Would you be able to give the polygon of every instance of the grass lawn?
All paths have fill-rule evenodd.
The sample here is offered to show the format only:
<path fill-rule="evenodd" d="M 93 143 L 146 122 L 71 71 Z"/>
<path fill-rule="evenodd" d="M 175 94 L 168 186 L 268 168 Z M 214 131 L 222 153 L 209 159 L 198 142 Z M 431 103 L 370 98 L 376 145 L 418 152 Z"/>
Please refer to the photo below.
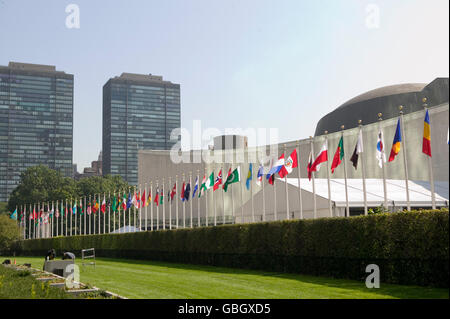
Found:
<path fill-rule="evenodd" d="M 171 299 L 263 299 L 267 298 L 280 299 L 323 299 L 346 298 L 367 299 L 390 298 L 449 298 L 449 290 L 423 287 L 394 285 L 381 283 L 381 289 L 367 289 L 364 282 L 294 274 L 266 273 L 268 272 L 205 266 L 134 260 L 97 258 L 96 267 L 90 266 L 81 266 L 81 260 L 77 260 L 80 270 L 80 281 L 121 295 L 130 298 Z M 17 264 L 31 263 L 34 268 L 42 269 L 44 257 L 16 257 Z M 0 257 L 1 261 L 9 257 Z"/>

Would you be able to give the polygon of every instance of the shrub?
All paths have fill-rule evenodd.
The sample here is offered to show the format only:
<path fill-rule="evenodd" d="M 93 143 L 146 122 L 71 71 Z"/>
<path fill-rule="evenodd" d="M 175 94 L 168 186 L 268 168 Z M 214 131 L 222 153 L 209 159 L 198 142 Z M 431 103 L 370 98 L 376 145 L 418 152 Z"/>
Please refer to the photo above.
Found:
<path fill-rule="evenodd" d="M 18 226 L 16 221 L 12 219 L 7 215 L 0 215 L 0 252 L 4 251 L 5 252 L 9 250 L 13 247 L 14 243 L 20 239 L 20 230 Z"/>
<path fill-rule="evenodd" d="M 53 248 L 60 252 L 69 250 L 79 253 L 81 249 L 95 247 L 97 256 L 157 260 L 175 262 L 255 269 L 282 272 L 290 272 L 362 280 L 368 275 L 365 271 L 367 264 L 377 264 L 380 268 L 382 282 L 448 287 L 449 275 L 449 214 L 447 209 L 438 211 L 420 211 L 376 214 L 346 218 L 325 218 L 313 220 L 297 220 L 229 225 L 211 227 L 119 234 L 92 235 L 30 240 L 22 241 L 23 254 L 43 256 L 48 249 Z"/>

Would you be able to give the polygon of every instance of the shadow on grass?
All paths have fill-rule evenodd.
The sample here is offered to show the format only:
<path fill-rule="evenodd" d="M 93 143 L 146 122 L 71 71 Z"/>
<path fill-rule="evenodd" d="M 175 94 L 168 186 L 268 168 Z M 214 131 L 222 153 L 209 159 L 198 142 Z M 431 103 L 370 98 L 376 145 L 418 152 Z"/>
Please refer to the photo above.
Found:
<path fill-rule="evenodd" d="M 365 286 L 365 282 L 361 281 L 323 277 L 290 273 L 284 273 L 268 272 L 257 270 L 234 268 L 228 268 L 205 265 L 199 265 L 143 260 L 131 259 L 97 258 L 100 263 L 103 261 L 111 263 L 123 263 L 131 265 L 145 265 L 189 271 L 209 272 L 218 274 L 239 275 L 247 275 L 264 276 L 289 280 L 294 280 L 299 282 L 339 289 L 351 290 L 365 294 L 369 293 L 403 299 L 426 299 L 449 298 L 449 289 L 437 288 L 413 286 L 399 285 L 381 283 L 381 288 L 377 289 L 370 289 Z"/>

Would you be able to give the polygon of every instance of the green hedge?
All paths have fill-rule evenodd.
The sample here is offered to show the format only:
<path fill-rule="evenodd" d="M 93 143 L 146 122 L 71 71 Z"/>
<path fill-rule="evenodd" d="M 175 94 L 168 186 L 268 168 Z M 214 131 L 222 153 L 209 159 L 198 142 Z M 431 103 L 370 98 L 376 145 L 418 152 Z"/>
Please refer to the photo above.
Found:
<path fill-rule="evenodd" d="M 299 220 L 232 225 L 151 232 L 78 236 L 23 241 L 19 250 L 24 255 L 44 255 L 48 249 L 55 248 L 60 255 L 63 250 L 73 251 L 78 254 L 81 249 L 95 247 L 97 256 L 157 260 L 175 262 L 255 269 L 280 272 L 290 272 L 350 279 L 365 280 L 366 276 L 365 269 L 368 264 L 378 264 L 382 282 L 443 287 L 449 287 L 449 210 L 437 211 L 420 211 L 370 215 L 345 218 L 325 218 L 313 220 Z"/>

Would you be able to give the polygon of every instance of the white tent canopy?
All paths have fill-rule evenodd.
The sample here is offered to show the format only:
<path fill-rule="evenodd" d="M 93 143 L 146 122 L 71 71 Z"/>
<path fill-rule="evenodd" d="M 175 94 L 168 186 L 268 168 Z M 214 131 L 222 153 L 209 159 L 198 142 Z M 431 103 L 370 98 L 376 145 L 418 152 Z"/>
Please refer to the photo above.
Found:
<path fill-rule="evenodd" d="M 412 207 L 422 207 L 431 206 L 431 198 L 430 183 L 425 181 L 413 181 L 409 181 L 410 202 Z M 387 179 L 386 182 L 388 205 L 396 207 L 407 205 L 405 180 L 397 180 Z M 366 179 L 366 186 L 368 206 L 374 207 L 381 206 L 384 202 L 383 179 Z M 364 207 L 363 187 L 363 183 L 362 179 L 347 179 L 348 189 L 349 207 Z M 346 207 L 345 190 L 345 179 L 330 179 L 331 199 L 337 207 Z M 436 202 L 436 206 L 448 206 L 449 190 L 449 184 L 446 182 L 435 182 Z M 315 179 L 315 183 L 316 195 L 328 200 L 328 190 L 327 179 Z M 313 193 L 312 182 L 307 179 L 301 179 L 300 182 L 302 190 Z M 287 178 L 288 184 L 298 188 L 298 178 Z M 281 183 L 285 179 L 278 179 Z"/>

